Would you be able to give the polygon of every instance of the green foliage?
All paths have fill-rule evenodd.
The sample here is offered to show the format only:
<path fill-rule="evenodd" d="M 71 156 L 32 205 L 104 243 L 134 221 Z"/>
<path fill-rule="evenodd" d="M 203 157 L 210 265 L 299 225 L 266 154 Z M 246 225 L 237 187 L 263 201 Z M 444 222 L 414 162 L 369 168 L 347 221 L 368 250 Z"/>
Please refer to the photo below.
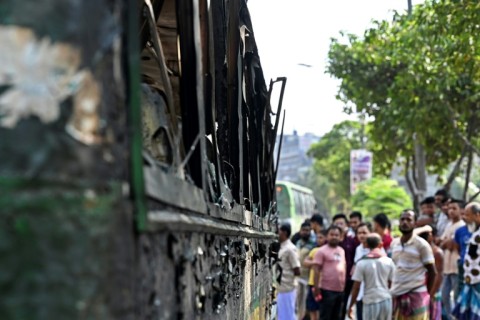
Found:
<path fill-rule="evenodd" d="M 362 135 L 366 141 L 366 148 L 374 152 L 374 173 L 377 175 L 386 175 L 390 173 L 393 161 L 376 162 L 376 157 L 378 152 L 382 152 L 382 148 L 371 141 L 369 133 L 371 129 L 367 123 L 364 133 L 361 123 L 357 121 L 344 121 L 336 125 L 315 144 L 309 149 L 309 155 L 313 156 L 315 160 L 313 170 L 306 184 L 314 190 L 320 199 L 319 203 L 323 205 L 325 209 L 331 212 L 336 210 L 340 210 L 344 211 L 350 208 L 350 151 L 356 149 L 362 149 Z"/>
<path fill-rule="evenodd" d="M 343 210 L 349 206 L 349 201 L 348 201 L 337 196 L 335 188 L 334 189 L 335 184 L 331 182 L 328 178 L 317 173 L 314 167 L 311 167 L 300 179 L 299 183 L 313 190 L 319 212 L 326 213 L 334 213 L 338 210 Z"/>
<path fill-rule="evenodd" d="M 357 108 L 346 107 L 345 112 L 363 111 L 373 118 L 370 134 L 371 140 L 381 147 L 381 152 L 376 152 L 375 163 L 391 162 L 394 158 L 411 159 L 413 155 L 414 137 L 424 146 L 430 172 L 443 172 L 452 161 L 457 159 L 465 145 L 478 146 L 480 98 L 480 38 L 475 36 L 480 30 L 480 3 L 472 0 L 457 1 L 449 0 L 430 1 L 416 7 L 412 15 L 396 15 L 393 22 L 378 22 L 360 38 L 353 35 L 343 35 L 343 39 L 332 39 L 327 72 L 342 81 L 337 98 L 343 101 L 349 106 L 353 104 Z"/>
<path fill-rule="evenodd" d="M 397 182 L 393 180 L 381 178 L 374 178 L 360 184 L 357 192 L 352 197 L 352 205 L 354 209 L 362 212 L 367 218 L 371 218 L 378 213 L 383 212 L 391 219 L 398 219 L 399 213 L 404 209 L 409 208 L 413 205 L 410 197 L 403 188 L 399 186 Z"/>
<path fill-rule="evenodd" d="M 309 149 L 309 154 L 315 158 L 314 169 L 317 175 L 324 177 L 333 183 L 333 189 L 337 197 L 344 200 L 349 198 L 350 189 L 349 185 L 350 165 L 350 150 L 361 148 L 361 127 L 358 122 L 350 121 L 345 121 L 335 125 L 331 131 L 327 133 L 315 144 Z"/>

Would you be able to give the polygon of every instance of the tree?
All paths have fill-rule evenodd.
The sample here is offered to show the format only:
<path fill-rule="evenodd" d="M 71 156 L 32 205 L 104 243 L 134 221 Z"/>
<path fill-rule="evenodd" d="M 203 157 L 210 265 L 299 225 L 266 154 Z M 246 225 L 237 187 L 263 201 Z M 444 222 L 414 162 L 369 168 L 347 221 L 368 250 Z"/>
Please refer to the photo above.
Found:
<path fill-rule="evenodd" d="M 373 119 L 369 136 L 382 150 L 375 155 L 376 162 L 391 162 L 391 158 L 402 159 L 410 189 L 414 195 L 417 190 L 417 176 L 408 173 L 415 172 L 414 146 L 416 140 L 425 147 L 428 172 L 443 173 L 454 160 L 458 163 L 446 181 L 447 188 L 459 172 L 460 165 L 464 158 L 471 158 L 472 153 L 480 154 L 478 135 L 480 131 L 479 121 L 480 97 L 480 38 L 472 36 L 479 31 L 480 12 L 477 1 L 469 0 L 460 1 L 440 0 L 417 6 L 411 16 L 397 14 L 393 22 L 379 21 L 360 38 L 353 35 L 342 35 L 343 39 L 332 39 L 327 72 L 341 80 L 337 98 L 347 103 L 346 112 L 364 112 Z M 468 185 L 470 170 L 466 170 L 466 185 Z M 467 166 L 471 168 L 471 160 Z"/>
<path fill-rule="evenodd" d="M 330 213 L 334 212 L 340 208 L 346 208 L 350 205 L 348 201 L 346 201 L 338 196 L 334 187 L 334 183 L 324 176 L 317 173 L 314 167 L 311 167 L 308 171 L 301 176 L 299 183 L 312 189 L 317 203 L 317 207 L 320 213 Z"/>
<path fill-rule="evenodd" d="M 383 212 L 391 219 L 397 219 L 400 212 L 405 209 L 411 207 L 411 199 L 405 190 L 405 189 L 398 185 L 397 181 L 383 178 L 374 178 L 360 184 L 357 192 L 352 197 L 352 205 L 355 210 L 361 211 L 367 218 L 371 218 L 378 213 Z"/>
<path fill-rule="evenodd" d="M 372 142 L 369 135 L 371 128 L 368 123 L 365 127 L 365 133 L 360 122 L 356 121 L 344 121 L 337 124 L 316 143 L 312 145 L 308 153 L 315 158 L 313 169 L 315 176 L 322 177 L 323 188 L 328 185 L 329 205 L 334 207 L 334 209 L 344 211 L 350 208 L 350 151 L 356 149 L 362 148 L 362 137 L 365 137 L 365 144 L 366 148 L 374 153 L 374 172 L 381 176 L 390 174 L 394 159 L 389 159 L 386 157 L 382 157 L 382 162 L 376 162 L 376 155 L 382 152 L 381 146 Z M 314 189 L 314 184 L 309 186 Z M 309 181 L 315 181 L 314 177 Z"/>

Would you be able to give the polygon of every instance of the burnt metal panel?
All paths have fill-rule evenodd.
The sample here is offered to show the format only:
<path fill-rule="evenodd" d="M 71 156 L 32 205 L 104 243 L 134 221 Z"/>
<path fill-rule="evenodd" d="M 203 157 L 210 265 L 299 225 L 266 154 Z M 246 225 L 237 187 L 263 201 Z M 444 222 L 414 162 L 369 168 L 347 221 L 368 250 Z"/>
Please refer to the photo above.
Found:
<path fill-rule="evenodd" d="M 144 166 L 144 170 L 146 193 L 148 196 L 154 199 L 179 208 L 187 209 L 199 213 L 207 214 L 207 204 L 206 204 L 203 191 L 199 188 L 175 176 L 166 174 L 152 163 L 150 166 Z M 184 197 L 179 197 L 179 195 L 189 195 Z"/>
<path fill-rule="evenodd" d="M 2 47 L 0 58 L 7 52 L 15 61 L 17 51 L 26 46 L 44 49 L 46 58 L 23 79 L 28 84 L 17 88 L 1 73 L 0 98 L 15 91 L 19 99 L 6 107 L 1 104 L 0 133 L 0 230 L 2 265 L 0 319 L 54 319 L 58 318 L 99 319 L 266 319 L 272 316 L 272 265 L 274 257 L 268 249 L 277 238 L 269 218 L 275 214 L 274 170 L 268 162 L 275 136 L 269 112 L 268 97 L 245 0 L 221 1 L 159 0 L 145 1 L 129 0 L 75 0 L 19 1 L 7 0 L 0 7 L 0 34 L 13 33 L 1 39 L 15 47 L 11 52 Z M 50 68 L 51 64 L 60 64 L 51 72 L 59 79 L 62 75 L 53 71 L 65 70 L 69 86 L 56 85 L 62 93 L 49 100 L 24 90 L 52 83 L 40 77 L 36 71 Z M 18 101 L 39 102 L 24 115 L 15 106 Z"/>
<path fill-rule="evenodd" d="M 205 123 L 203 97 L 199 99 L 203 92 L 201 56 L 199 45 L 197 41 L 198 25 L 195 21 L 199 18 L 198 13 L 197 3 L 193 1 L 183 0 L 176 1 L 177 7 L 177 15 L 181 66 L 180 87 L 180 100 L 182 116 L 182 126 L 183 138 L 185 149 L 196 148 L 188 162 L 189 173 L 196 185 L 206 191 L 205 179 L 204 175 L 206 171 L 204 159 L 205 159 Z M 193 144 L 200 135 L 200 141 L 199 145 Z"/>

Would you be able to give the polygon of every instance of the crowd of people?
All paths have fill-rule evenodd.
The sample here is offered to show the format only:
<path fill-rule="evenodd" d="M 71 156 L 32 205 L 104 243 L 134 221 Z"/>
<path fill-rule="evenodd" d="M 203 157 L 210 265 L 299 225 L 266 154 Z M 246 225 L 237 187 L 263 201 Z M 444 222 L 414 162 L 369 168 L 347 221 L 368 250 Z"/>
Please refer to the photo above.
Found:
<path fill-rule="evenodd" d="M 391 234 L 391 224 L 386 214 L 380 213 L 374 216 L 371 222 L 363 221 L 362 213 L 355 211 L 348 215 L 340 214 L 333 216 L 331 225 L 325 230 L 322 216 L 315 214 L 301 225 L 301 230 L 292 236 L 290 224 L 282 224 L 279 228 L 280 248 L 278 252 L 278 267 L 280 271 L 277 281 L 277 312 L 279 320 L 308 319 L 312 320 L 375 319 L 409 319 L 416 320 L 465 319 L 480 320 L 480 203 L 473 202 L 466 204 L 460 200 L 451 198 L 445 190 L 438 190 L 434 196 L 425 198 L 421 203 L 421 211 L 418 215 L 411 208 L 400 212 L 398 226 L 401 236 L 393 238 Z"/>

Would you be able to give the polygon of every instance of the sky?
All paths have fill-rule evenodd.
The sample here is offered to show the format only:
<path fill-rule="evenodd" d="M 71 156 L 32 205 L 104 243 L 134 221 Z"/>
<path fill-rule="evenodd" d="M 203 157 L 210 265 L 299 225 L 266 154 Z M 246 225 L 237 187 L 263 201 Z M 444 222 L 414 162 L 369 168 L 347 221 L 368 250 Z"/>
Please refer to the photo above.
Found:
<path fill-rule="evenodd" d="M 285 133 L 290 134 L 295 130 L 300 134 L 310 132 L 321 136 L 329 131 L 335 124 L 347 119 L 356 119 L 357 115 L 349 116 L 342 112 L 344 103 L 335 99 L 340 81 L 330 77 L 325 71 L 329 46 L 331 37 L 340 37 L 340 31 L 361 35 L 371 26 L 371 20 L 392 20 L 394 10 L 403 13 L 407 11 L 407 0 L 294 0 L 248 0 L 248 5 L 253 25 L 253 29 L 266 81 L 268 86 L 271 78 L 287 77 L 283 107 L 286 111 Z M 414 5 L 424 2 L 424 0 L 413 0 Z M 272 104 L 274 107 L 276 103 L 272 98 Z"/>

